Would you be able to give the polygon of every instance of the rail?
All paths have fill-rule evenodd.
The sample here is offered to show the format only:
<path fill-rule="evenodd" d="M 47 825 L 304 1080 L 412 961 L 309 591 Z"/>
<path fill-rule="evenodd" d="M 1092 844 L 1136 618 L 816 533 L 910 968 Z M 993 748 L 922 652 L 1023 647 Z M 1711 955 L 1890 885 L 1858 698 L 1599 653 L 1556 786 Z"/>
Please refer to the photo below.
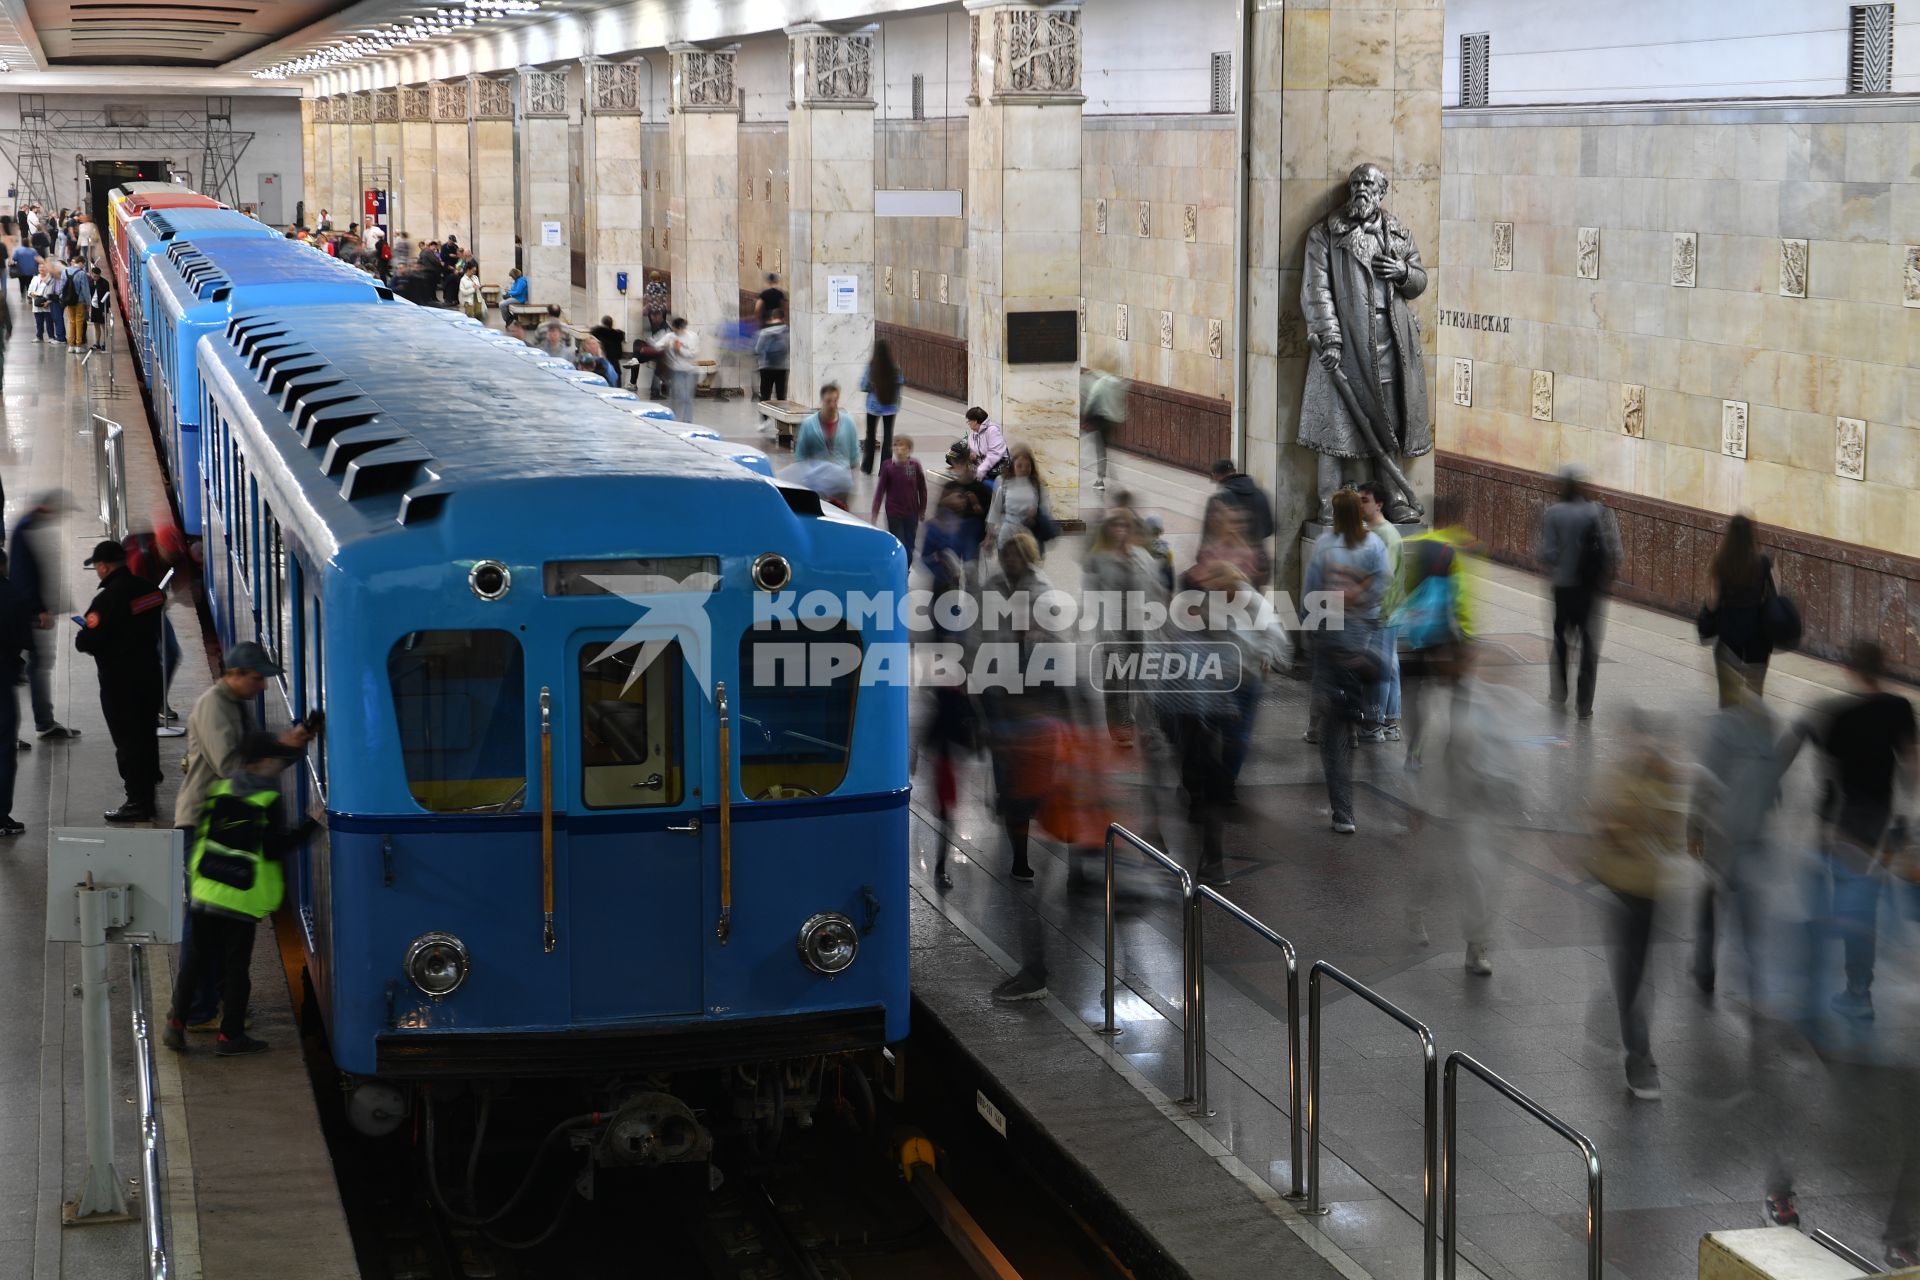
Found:
<path fill-rule="evenodd" d="M 1604 1265 L 1602 1253 L 1602 1170 L 1600 1156 L 1593 1142 L 1470 1055 L 1458 1050 L 1447 1057 L 1444 1070 L 1445 1120 L 1444 1195 L 1445 1280 L 1455 1280 L 1457 1264 L 1457 1119 L 1458 1070 L 1463 1067 L 1575 1146 L 1586 1160 L 1588 1188 L 1587 1227 L 1587 1280 L 1602 1280 Z"/>
<path fill-rule="evenodd" d="M 1296 1200 L 1304 1196 L 1302 1149 L 1302 1087 L 1300 1027 L 1300 996 L 1298 954 L 1295 945 L 1209 886 L 1201 886 L 1196 893 L 1199 902 L 1213 901 L 1234 919 L 1283 952 L 1287 977 L 1287 1022 L 1291 1184 L 1288 1197 Z M 1200 928 L 1204 921 L 1203 912 L 1195 910 L 1195 977 L 1199 999 L 1196 1006 L 1203 1017 L 1196 1020 L 1198 1046 L 1196 1056 L 1195 1110 L 1207 1115 L 1207 1067 L 1205 1053 L 1205 940 Z"/>
<path fill-rule="evenodd" d="M 1415 1033 L 1422 1044 L 1424 1064 L 1423 1178 L 1424 1194 L 1423 1233 L 1424 1264 L 1422 1274 L 1428 1280 L 1434 1280 L 1438 1253 L 1436 1155 L 1438 1141 L 1439 1067 L 1435 1039 L 1428 1027 L 1365 985 L 1323 960 L 1315 962 L 1309 972 L 1309 1087 L 1307 1107 L 1308 1135 L 1308 1215 L 1325 1214 L 1319 1198 L 1321 1107 L 1321 996 L 1323 975 L 1329 977 Z"/>
<path fill-rule="evenodd" d="M 131 984 L 131 1019 L 135 1047 L 142 1150 L 142 1178 L 145 1185 L 144 1210 L 146 1249 L 146 1275 L 149 1280 L 169 1280 L 170 1260 L 167 1248 L 163 1184 L 161 1180 L 161 1131 L 155 1084 L 155 1054 L 146 1002 L 148 975 L 143 946 L 134 943 L 130 948 Z"/>
<path fill-rule="evenodd" d="M 1111 1038 L 1123 1033 L 1115 1021 L 1116 839 L 1122 839 L 1175 877 L 1180 885 L 1182 904 L 1182 992 L 1184 1007 L 1182 1022 L 1186 1095 L 1180 1102 L 1189 1104 L 1195 1100 L 1199 1067 L 1197 1051 L 1204 1053 L 1204 1040 L 1195 1034 L 1204 1017 L 1204 995 L 1196 978 L 1195 947 L 1199 905 L 1193 875 L 1172 858 L 1117 822 L 1108 826 L 1104 847 L 1105 892 L 1103 1025 L 1097 1033 Z"/>
<path fill-rule="evenodd" d="M 1811 1238 L 1818 1244 L 1869 1276 L 1881 1274 L 1884 1269 L 1822 1228 L 1811 1232 Z"/>

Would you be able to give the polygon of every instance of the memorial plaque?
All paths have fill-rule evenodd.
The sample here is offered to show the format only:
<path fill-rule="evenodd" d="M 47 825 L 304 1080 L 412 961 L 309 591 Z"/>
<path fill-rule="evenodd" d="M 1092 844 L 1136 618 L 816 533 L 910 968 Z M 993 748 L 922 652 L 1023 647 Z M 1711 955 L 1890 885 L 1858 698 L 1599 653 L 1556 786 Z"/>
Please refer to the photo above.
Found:
<path fill-rule="evenodd" d="M 1076 363 L 1079 357 L 1077 337 L 1078 316 L 1076 311 L 1031 311 L 1007 313 L 1006 350 L 1008 364 L 1061 364 Z"/>

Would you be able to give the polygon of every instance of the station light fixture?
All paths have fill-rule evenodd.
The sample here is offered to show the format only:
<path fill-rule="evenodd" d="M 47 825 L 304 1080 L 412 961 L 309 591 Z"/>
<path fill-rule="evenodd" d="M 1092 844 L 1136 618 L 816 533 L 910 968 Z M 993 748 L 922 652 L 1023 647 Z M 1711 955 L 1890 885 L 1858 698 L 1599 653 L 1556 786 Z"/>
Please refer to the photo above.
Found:
<path fill-rule="evenodd" d="M 275 80 L 312 74 L 392 53 L 397 49 L 421 42 L 461 35 L 480 24 L 523 18 L 558 6 L 557 0 L 464 0 L 456 7 L 447 6 L 415 14 L 407 25 L 389 23 L 297 58 L 254 71 L 252 77 L 261 80 Z M 8 68 L 0 61 L 0 72 Z"/>

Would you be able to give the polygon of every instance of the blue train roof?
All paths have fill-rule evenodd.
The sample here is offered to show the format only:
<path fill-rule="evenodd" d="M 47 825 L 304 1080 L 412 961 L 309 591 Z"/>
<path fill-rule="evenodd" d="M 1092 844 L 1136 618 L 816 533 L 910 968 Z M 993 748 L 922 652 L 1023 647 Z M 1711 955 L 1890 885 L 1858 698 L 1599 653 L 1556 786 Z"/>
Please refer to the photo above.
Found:
<path fill-rule="evenodd" d="M 128 223 L 129 244 L 149 253 L 156 251 L 155 246 L 179 238 L 195 238 L 208 239 L 225 236 L 251 236 L 280 239 L 282 234 L 236 210 L 184 207 L 151 210 Z"/>
<path fill-rule="evenodd" d="M 349 306 L 250 309 L 200 341 L 199 360 L 209 386 L 230 385 L 260 419 L 311 509 L 338 541 L 433 519 L 469 495 L 478 501 L 468 514 L 479 517 L 506 501 L 551 508 L 554 520 L 573 520 L 618 488 L 628 511 L 647 507 L 633 480 L 671 481 L 672 504 L 727 511 L 730 522 L 758 511 L 783 520 L 819 511 L 811 495 L 783 490 L 730 459 L 568 384 L 532 359 L 512 358 L 485 337 L 414 306 Z"/>
<path fill-rule="evenodd" d="M 264 285 L 299 290 L 304 300 L 366 300 L 392 297 L 391 292 L 370 274 L 304 245 L 281 238 L 228 237 L 204 241 L 181 238 L 168 243 L 163 256 L 165 266 L 156 265 L 156 278 L 180 278 L 190 293 L 202 300 L 223 301 L 232 290 L 250 290 Z"/>

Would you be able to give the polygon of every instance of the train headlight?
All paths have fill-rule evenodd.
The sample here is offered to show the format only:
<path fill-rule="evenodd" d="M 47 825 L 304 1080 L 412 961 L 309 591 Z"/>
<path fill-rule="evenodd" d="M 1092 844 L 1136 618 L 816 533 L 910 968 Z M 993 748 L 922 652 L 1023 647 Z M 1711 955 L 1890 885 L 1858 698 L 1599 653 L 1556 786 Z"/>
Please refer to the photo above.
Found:
<path fill-rule="evenodd" d="M 780 592 L 792 582 L 791 565 L 784 556 L 774 552 L 767 552 L 756 557 L 751 566 L 751 577 L 756 586 L 766 592 Z"/>
<path fill-rule="evenodd" d="M 859 932 L 850 918 L 835 912 L 822 912 L 811 917 L 802 925 L 797 942 L 799 954 L 806 966 L 818 973 L 831 976 L 846 970 L 855 960 L 859 946 Z"/>
<path fill-rule="evenodd" d="M 462 985 L 470 969 L 468 948 L 456 937 L 445 932 L 430 932 L 414 940 L 406 950 L 404 965 L 408 977 L 419 990 L 436 999 L 450 995 Z"/>
<path fill-rule="evenodd" d="M 493 560 L 483 560 L 476 563 L 469 572 L 469 584 L 475 595 L 484 601 L 492 602 L 503 598 L 511 588 L 511 572 L 503 563 Z"/>

